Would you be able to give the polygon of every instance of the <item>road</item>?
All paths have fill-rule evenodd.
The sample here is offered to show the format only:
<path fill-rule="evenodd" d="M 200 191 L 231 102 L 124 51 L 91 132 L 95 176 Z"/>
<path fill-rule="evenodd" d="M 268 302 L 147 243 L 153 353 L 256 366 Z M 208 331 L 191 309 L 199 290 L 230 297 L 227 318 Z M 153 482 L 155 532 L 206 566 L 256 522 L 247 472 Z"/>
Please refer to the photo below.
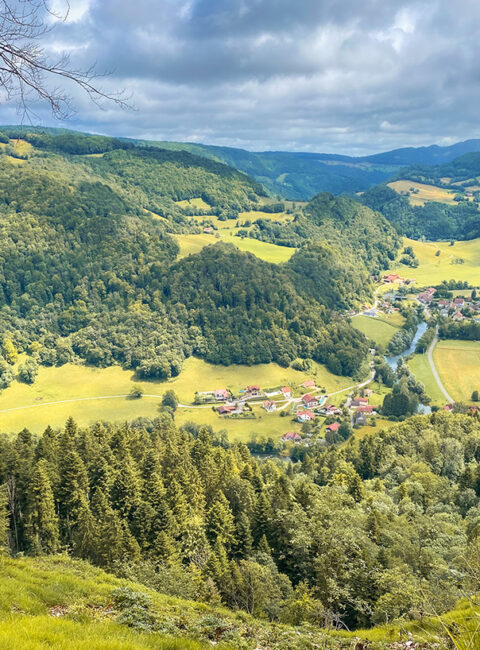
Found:
<path fill-rule="evenodd" d="M 446 390 L 441 381 L 437 371 L 434 364 L 433 357 L 433 353 L 435 346 L 438 341 L 438 327 L 434 338 L 428 350 L 428 360 L 433 374 L 439 388 L 449 404 L 453 404 L 455 401 L 449 394 Z"/>

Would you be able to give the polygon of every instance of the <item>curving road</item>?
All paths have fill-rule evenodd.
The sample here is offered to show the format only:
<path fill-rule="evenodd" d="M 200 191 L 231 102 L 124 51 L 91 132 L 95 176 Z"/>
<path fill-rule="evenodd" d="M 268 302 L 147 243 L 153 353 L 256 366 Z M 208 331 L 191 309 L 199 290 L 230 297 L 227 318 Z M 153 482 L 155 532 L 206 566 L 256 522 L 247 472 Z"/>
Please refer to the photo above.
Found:
<path fill-rule="evenodd" d="M 435 346 L 438 341 L 438 327 L 434 338 L 428 350 L 428 360 L 433 374 L 439 388 L 449 404 L 453 404 L 455 401 L 449 394 L 446 390 L 442 383 L 434 364 L 433 357 L 433 353 Z"/>

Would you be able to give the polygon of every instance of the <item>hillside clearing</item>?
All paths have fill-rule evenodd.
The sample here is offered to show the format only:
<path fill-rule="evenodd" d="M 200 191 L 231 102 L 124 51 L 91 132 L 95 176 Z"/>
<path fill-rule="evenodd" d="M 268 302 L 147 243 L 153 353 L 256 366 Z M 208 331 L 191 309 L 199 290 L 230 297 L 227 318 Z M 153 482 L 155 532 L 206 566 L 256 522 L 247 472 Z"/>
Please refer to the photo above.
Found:
<path fill-rule="evenodd" d="M 399 180 L 387 184 L 398 193 L 402 194 L 409 193 L 408 199 L 411 205 L 418 205 L 422 206 L 428 201 L 433 201 L 451 204 L 455 204 L 454 198 L 455 194 L 453 191 L 431 185 L 408 180 Z M 412 187 L 416 191 L 412 193 Z"/>
<path fill-rule="evenodd" d="M 229 234 L 223 234 L 221 232 L 219 237 L 209 234 L 186 234 L 174 235 L 180 247 L 180 251 L 179 258 L 200 252 L 206 246 L 216 243 L 220 240 L 224 242 L 233 244 L 240 250 L 254 254 L 259 258 L 265 261 L 278 264 L 288 261 L 295 252 L 296 249 L 276 245 L 249 238 L 242 238 Z"/>
<path fill-rule="evenodd" d="M 397 273 L 403 277 L 415 279 L 419 286 L 440 284 L 443 280 L 451 280 L 466 281 L 475 286 L 480 285 L 480 238 L 468 241 L 456 241 L 452 247 L 448 242 L 423 242 L 404 238 L 404 246 L 411 246 L 419 262 L 418 268 L 413 268 L 397 263 L 393 265 L 389 272 Z M 459 259 L 463 260 L 463 264 L 454 262 Z M 436 251 L 440 251 L 440 255 L 436 255 Z"/>
<path fill-rule="evenodd" d="M 470 341 L 444 340 L 437 343 L 433 355 L 435 366 L 446 389 L 455 400 L 470 403 L 472 390 L 480 390 L 480 342 Z"/>

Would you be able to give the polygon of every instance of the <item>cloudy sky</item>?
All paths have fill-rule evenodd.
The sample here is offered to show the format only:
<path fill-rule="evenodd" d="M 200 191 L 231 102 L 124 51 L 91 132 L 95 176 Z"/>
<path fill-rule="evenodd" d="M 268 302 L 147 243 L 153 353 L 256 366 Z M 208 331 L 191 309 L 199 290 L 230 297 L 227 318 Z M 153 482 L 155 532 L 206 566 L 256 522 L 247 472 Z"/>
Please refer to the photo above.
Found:
<path fill-rule="evenodd" d="M 77 114 L 64 125 L 92 132 L 155 139 L 181 140 L 236 146 L 254 150 L 298 150 L 360 154 L 411 145 L 446 144 L 480 135 L 480 2 L 476 0 L 289 0 L 70 0 L 71 10 L 68 19 L 50 34 L 47 47 L 53 52 L 68 50 L 75 65 L 86 67 L 96 61 L 98 71 L 113 71 L 102 84 L 106 90 L 127 89 L 136 110 L 126 111 L 111 105 L 102 110 L 80 95 L 74 94 Z M 0 122 L 16 123 L 14 107 L 1 105 Z M 47 113 L 37 108 L 38 121 L 53 124 Z M 61 9 L 65 0 L 52 0 Z"/>

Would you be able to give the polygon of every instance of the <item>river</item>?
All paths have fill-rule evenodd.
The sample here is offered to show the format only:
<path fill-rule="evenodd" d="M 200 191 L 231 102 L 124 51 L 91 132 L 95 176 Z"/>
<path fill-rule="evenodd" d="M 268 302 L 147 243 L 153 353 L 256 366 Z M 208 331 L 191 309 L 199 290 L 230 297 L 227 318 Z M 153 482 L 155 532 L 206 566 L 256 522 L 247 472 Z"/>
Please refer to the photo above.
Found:
<path fill-rule="evenodd" d="M 409 347 L 401 353 L 397 355 L 389 356 L 385 356 L 385 360 L 388 365 L 395 371 L 396 371 L 399 359 L 402 357 L 405 357 L 415 352 L 416 345 L 419 339 L 420 339 L 427 329 L 427 322 L 422 321 L 418 326 L 413 339 Z M 427 405 L 419 404 L 417 412 L 420 414 L 427 414 L 431 412 L 431 408 Z"/>
<path fill-rule="evenodd" d="M 385 360 L 388 365 L 395 371 L 396 371 L 399 359 L 402 357 L 405 357 L 415 352 L 416 345 L 419 339 L 420 339 L 427 329 L 427 322 L 422 321 L 418 326 L 414 337 L 409 347 L 401 353 L 397 355 L 389 356 L 385 356 Z"/>

